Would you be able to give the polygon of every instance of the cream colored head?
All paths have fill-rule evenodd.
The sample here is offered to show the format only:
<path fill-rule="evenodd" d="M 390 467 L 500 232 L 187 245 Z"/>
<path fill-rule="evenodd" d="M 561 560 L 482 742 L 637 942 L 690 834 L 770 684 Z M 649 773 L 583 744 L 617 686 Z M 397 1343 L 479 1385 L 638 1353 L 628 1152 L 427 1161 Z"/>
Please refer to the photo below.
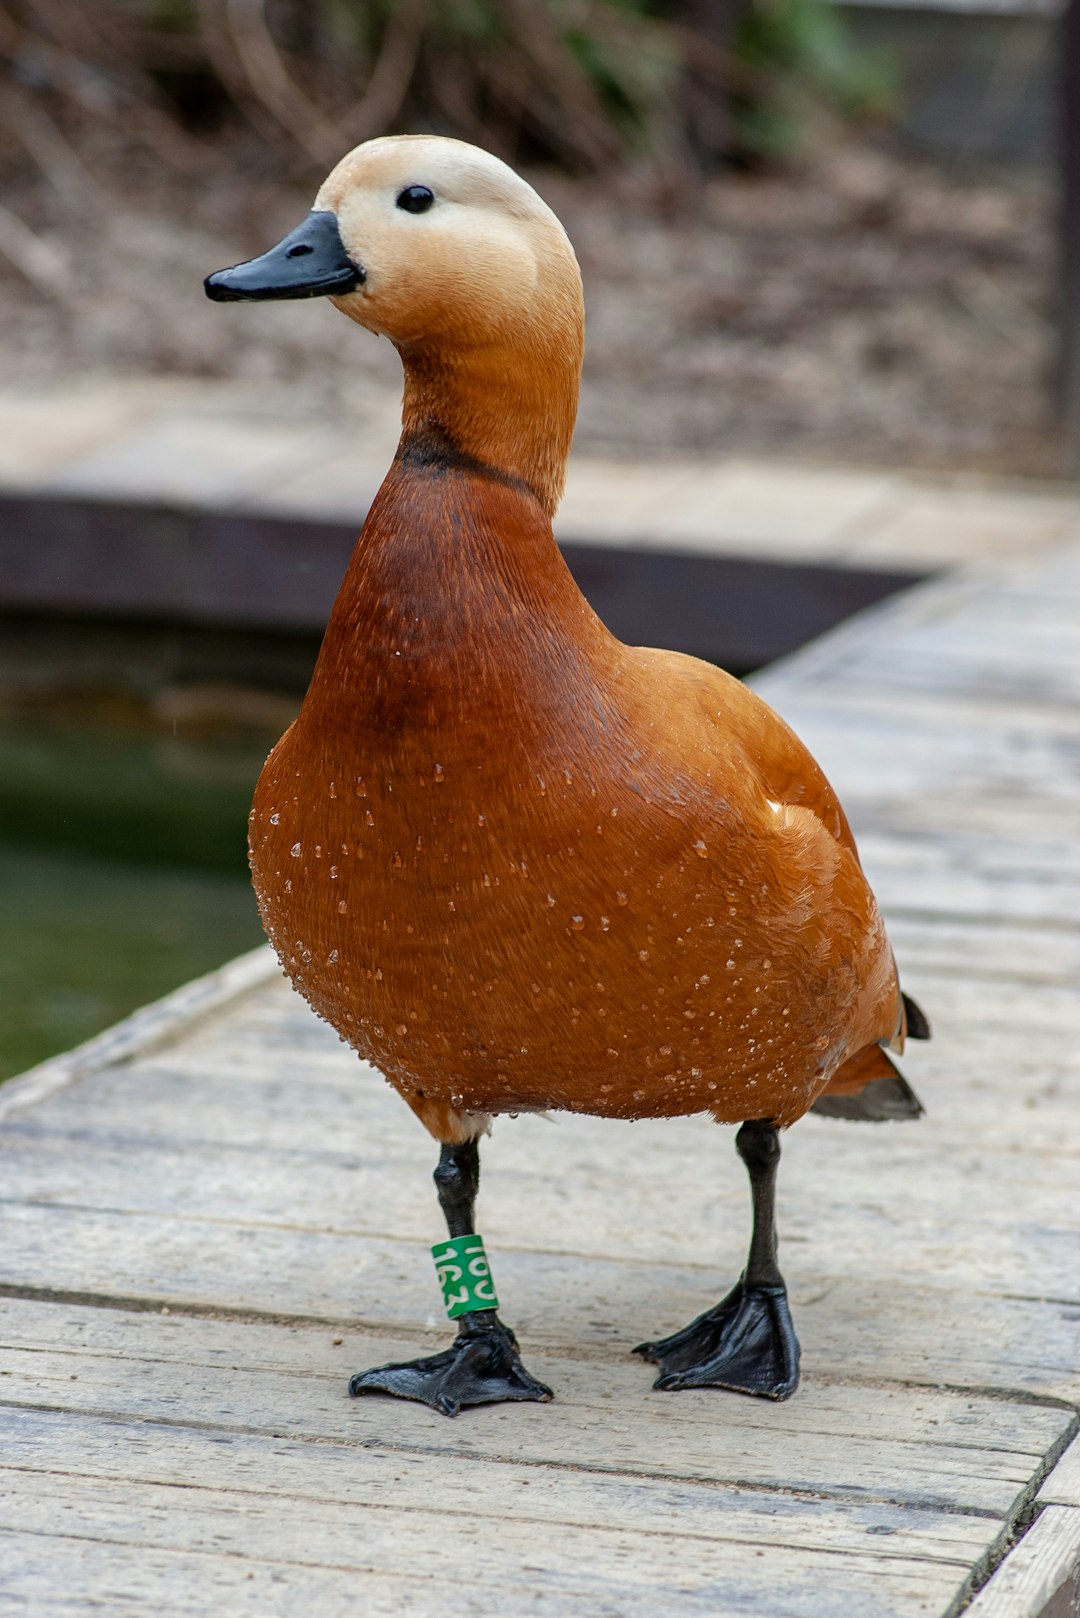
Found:
<path fill-rule="evenodd" d="M 559 220 L 528 184 L 492 154 L 458 141 L 428 135 L 378 138 L 356 148 L 341 161 L 320 189 L 313 208 L 334 212 L 347 254 L 366 274 L 362 288 L 332 301 L 353 319 L 405 349 L 433 343 L 459 350 L 542 339 L 544 346 L 560 341 L 579 363 L 582 324 L 580 275 L 573 251 Z M 409 212 L 397 200 L 412 187 L 426 187 L 434 198 L 425 212 Z"/>
<path fill-rule="evenodd" d="M 363 144 L 342 160 L 320 189 L 313 207 L 334 213 L 347 255 L 364 272 L 361 286 L 332 300 L 341 311 L 374 333 L 388 337 L 401 352 L 406 372 L 403 418 L 405 434 L 436 426 L 468 454 L 524 479 L 551 513 L 560 497 L 576 413 L 583 344 L 583 308 L 580 273 L 572 247 L 557 217 L 523 179 L 493 155 L 461 142 L 432 136 L 383 137 Z M 433 199 L 424 212 L 411 212 L 398 201 L 412 187 L 426 187 Z"/>

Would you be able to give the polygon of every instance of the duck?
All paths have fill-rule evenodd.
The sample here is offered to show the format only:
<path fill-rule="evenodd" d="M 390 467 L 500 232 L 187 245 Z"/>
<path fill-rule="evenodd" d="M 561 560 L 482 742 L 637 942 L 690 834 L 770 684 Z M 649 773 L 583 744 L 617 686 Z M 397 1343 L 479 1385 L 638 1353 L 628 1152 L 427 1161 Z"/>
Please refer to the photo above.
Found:
<path fill-rule="evenodd" d="M 475 1222 L 481 1143 L 500 1114 L 570 1112 L 621 1120 L 697 1115 L 732 1126 L 752 1198 L 752 1232 L 746 1268 L 717 1304 L 681 1330 L 637 1345 L 664 1391 L 712 1387 L 784 1400 L 799 1384 L 799 1348 L 779 1263 L 774 1203 L 782 1133 L 810 1110 L 863 1121 L 916 1118 L 923 1108 L 887 1053 L 930 1034 L 924 1013 L 901 989 L 885 928 L 840 801 L 805 745 L 759 696 L 719 668 L 674 651 L 625 646 L 608 631 L 577 588 L 552 533 L 577 414 L 584 341 L 582 278 L 566 230 L 531 185 L 492 153 L 446 137 L 376 137 L 347 154 L 323 183 L 305 220 L 266 253 L 208 276 L 204 291 L 217 303 L 325 297 L 352 322 L 395 345 L 403 366 L 402 432 L 396 454 L 358 536 L 300 713 L 267 758 L 250 809 L 249 859 L 263 925 L 288 977 L 320 1017 L 382 1074 L 438 1144 L 435 1188 L 448 1235 L 432 1251 L 454 1337 L 440 1353 L 357 1372 L 348 1391 L 415 1400 L 451 1417 L 465 1407 L 553 1397 L 525 1366 L 515 1333 L 500 1316 L 491 1265 Z"/>

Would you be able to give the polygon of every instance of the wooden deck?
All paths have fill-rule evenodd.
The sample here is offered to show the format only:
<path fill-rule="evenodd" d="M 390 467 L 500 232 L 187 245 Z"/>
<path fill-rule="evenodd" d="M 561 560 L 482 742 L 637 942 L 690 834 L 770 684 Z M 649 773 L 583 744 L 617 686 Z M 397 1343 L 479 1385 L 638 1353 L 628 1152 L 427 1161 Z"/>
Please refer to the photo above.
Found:
<path fill-rule="evenodd" d="M 481 1214 L 506 1315 L 519 1331 L 530 1368 L 558 1391 L 554 1405 L 488 1408 L 448 1421 L 420 1407 L 345 1396 L 348 1372 L 445 1338 L 427 1246 L 442 1233 L 430 1181 L 433 1147 L 398 1100 L 311 1016 L 260 951 L 1 1093 L 0 1614 L 260 1618 L 293 1614 L 493 1618 L 945 1618 L 977 1591 L 971 1618 L 1064 1617 L 1079 1594 L 1080 1114 L 1076 1090 L 1080 1019 L 1080 543 L 1010 564 L 989 562 L 891 602 L 769 673 L 759 685 L 813 746 L 848 805 L 909 986 L 934 1019 L 935 1042 L 910 1048 L 903 1065 L 929 1107 L 920 1125 L 871 1128 L 807 1118 L 788 1136 L 780 1184 L 783 1258 L 804 1350 L 803 1389 L 781 1407 L 715 1391 L 659 1395 L 630 1346 L 709 1305 L 742 1265 L 749 1208 L 730 1133 L 696 1120 L 627 1126 L 582 1119 L 500 1121 L 486 1150 Z"/>

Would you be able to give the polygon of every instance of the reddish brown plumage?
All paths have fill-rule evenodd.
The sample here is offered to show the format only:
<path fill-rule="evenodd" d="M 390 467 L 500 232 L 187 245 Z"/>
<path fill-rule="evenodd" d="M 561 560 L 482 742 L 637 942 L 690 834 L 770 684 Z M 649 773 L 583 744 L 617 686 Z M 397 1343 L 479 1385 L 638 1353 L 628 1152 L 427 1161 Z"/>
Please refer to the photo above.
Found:
<path fill-rule="evenodd" d="M 251 815 L 252 867 L 267 930 L 297 988 L 361 1052 L 372 1059 L 441 1140 L 473 1132 L 472 1114 L 554 1107 L 625 1118 L 707 1111 L 723 1122 L 765 1117 L 786 1125 L 800 1116 L 844 1064 L 899 1029 L 898 985 L 883 927 L 835 794 L 796 737 L 762 701 L 719 670 L 677 654 L 622 647 L 595 618 L 567 571 L 540 503 L 519 481 L 457 463 L 446 442 L 406 441 L 367 521 L 335 608 L 303 712 L 266 763 Z"/>

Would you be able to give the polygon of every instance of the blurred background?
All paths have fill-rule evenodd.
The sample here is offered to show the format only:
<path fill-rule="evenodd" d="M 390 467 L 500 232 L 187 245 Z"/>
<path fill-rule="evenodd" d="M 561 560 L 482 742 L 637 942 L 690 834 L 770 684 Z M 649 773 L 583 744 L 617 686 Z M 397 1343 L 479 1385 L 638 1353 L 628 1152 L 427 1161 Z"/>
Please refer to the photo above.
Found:
<path fill-rule="evenodd" d="M 681 646 L 744 673 L 925 572 L 936 555 L 892 553 L 872 570 L 773 549 L 762 559 L 748 518 L 742 547 L 710 547 L 709 510 L 690 542 L 662 546 L 662 520 L 589 529 L 586 480 L 595 509 L 609 505 L 621 469 L 668 468 L 676 490 L 722 458 L 728 488 L 777 464 L 790 504 L 840 498 L 826 470 L 861 469 L 867 502 L 899 470 L 977 487 L 978 479 L 1066 480 L 1078 466 L 1073 310 L 1079 307 L 1077 20 L 1047 0 L 0 0 L 0 1078 L 88 1036 L 134 1007 L 260 940 L 246 875 L 244 825 L 252 785 L 267 749 L 295 711 L 317 649 L 319 628 L 371 492 L 394 449 L 400 371 L 393 351 L 346 329 L 320 301 L 221 310 L 202 298 L 201 279 L 214 269 L 264 250 L 307 213 L 316 185 L 350 146 L 379 133 L 437 131 L 486 146 L 523 171 L 565 222 L 584 269 L 589 335 L 576 453 L 585 469 L 564 535 L 573 567 L 597 607 L 619 633 Z M 758 522 L 765 551 L 788 516 Z"/>

